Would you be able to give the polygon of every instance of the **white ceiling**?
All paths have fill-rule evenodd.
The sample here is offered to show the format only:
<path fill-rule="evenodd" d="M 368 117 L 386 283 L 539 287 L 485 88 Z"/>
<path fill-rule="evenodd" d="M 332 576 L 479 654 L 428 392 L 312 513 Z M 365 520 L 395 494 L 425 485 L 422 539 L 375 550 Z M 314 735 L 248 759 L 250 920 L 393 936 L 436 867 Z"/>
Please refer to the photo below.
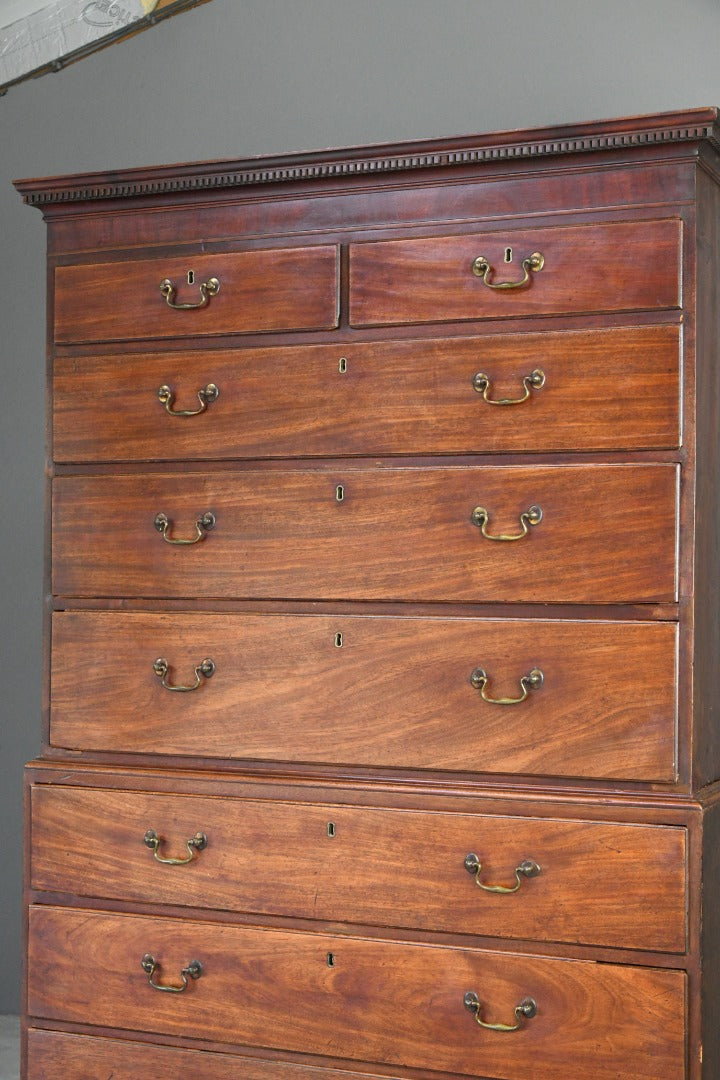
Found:
<path fill-rule="evenodd" d="M 0 0 L 0 27 L 3 27 L 26 17 L 47 5 L 47 0 Z"/>

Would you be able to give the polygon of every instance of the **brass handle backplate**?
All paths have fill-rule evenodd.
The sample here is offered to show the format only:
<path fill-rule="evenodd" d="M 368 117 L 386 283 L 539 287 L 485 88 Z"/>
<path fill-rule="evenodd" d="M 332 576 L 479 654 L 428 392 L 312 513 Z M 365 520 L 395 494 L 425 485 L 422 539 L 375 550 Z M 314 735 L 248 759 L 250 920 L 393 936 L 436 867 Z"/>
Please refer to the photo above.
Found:
<path fill-rule="evenodd" d="M 521 696 L 513 698 L 506 697 L 494 698 L 487 695 L 486 687 L 489 680 L 484 668 L 478 667 L 472 671 L 470 678 L 471 685 L 480 691 L 481 698 L 489 704 L 502 705 L 512 705 L 520 703 L 526 700 L 530 690 L 539 690 L 542 686 L 545 679 L 542 670 L 536 668 L 520 678 Z"/>
<path fill-rule="evenodd" d="M 200 388 L 196 393 L 200 403 L 200 408 L 189 410 L 177 410 L 172 408 L 175 399 L 175 395 L 171 387 L 165 384 L 159 387 L 157 391 L 157 396 L 169 415 L 177 417 L 189 417 L 198 415 L 206 411 L 209 404 L 217 400 L 219 393 L 217 385 L 209 382 L 205 387 Z"/>
<path fill-rule="evenodd" d="M 517 281 L 505 282 L 490 282 L 490 275 L 494 272 L 488 260 L 483 256 L 479 256 L 472 262 L 472 271 L 474 275 L 480 277 L 485 285 L 491 289 L 500 290 L 514 289 L 523 287 L 530 281 L 530 272 L 540 272 L 544 265 L 544 256 L 539 252 L 534 252 L 521 261 L 524 274 L 523 278 Z"/>
<path fill-rule="evenodd" d="M 537 1005 L 533 998 L 525 997 L 514 1009 L 516 1020 L 516 1024 L 489 1023 L 482 1020 L 482 1003 L 475 992 L 470 991 L 464 995 L 463 1002 L 465 1008 L 474 1013 L 477 1023 L 485 1029 L 498 1032 L 511 1032 L 518 1031 L 523 1025 L 523 1020 L 533 1018 L 537 1012 Z"/>
<path fill-rule="evenodd" d="M 545 373 L 539 368 L 534 370 L 528 375 L 523 377 L 522 382 L 524 389 L 524 393 L 522 397 L 495 399 L 489 397 L 490 383 L 490 377 L 484 373 L 479 372 L 473 377 L 472 384 L 475 391 L 481 394 L 484 401 L 491 405 L 506 406 L 520 404 L 528 400 L 532 390 L 542 388 L 545 383 Z"/>
<path fill-rule="evenodd" d="M 211 296 L 215 296 L 219 292 L 220 286 L 220 281 L 215 277 L 210 277 L 207 282 L 200 283 L 199 287 L 201 298 L 198 302 L 190 303 L 176 303 L 175 300 L 177 289 L 171 280 L 166 278 L 160 284 L 160 290 L 166 301 L 168 306 L 176 310 L 188 310 L 201 308 L 207 305 Z"/>
<path fill-rule="evenodd" d="M 149 952 L 142 957 L 141 966 L 147 975 L 149 984 L 153 989 L 164 992 L 181 993 L 187 989 L 189 978 L 196 980 L 200 978 L 203 973 L 202 964 L 196 960 L 189 963 L 186 967 L 182 968 L 180 973 L 182 984 L 178 986 L 161 984 L 153 981 L 153 975 L 160 970 L 160 965 Z"/>
<path fill-rule="evenodd" d="M 540 506 L 533 505 L 520 514 L 521 532 L 516 534 L 492 534 L 487 531 L 487 527 L 489 520 L 489 513 L 486 508 L 477 505 L 472 512 L 471 523 L 480 528 L 484 538 L 496 541 L 518 541 L 528 534 L 528 526 L 534 526 L 540 523 L 543 517 L 543 512 Z"/>
<path fill-rule="evenodd" d="M 174 545 L 192 545 L 204 540 L 207 532 L 214 528 L 216 521 L 215 515 L 211 512 L 207 512 L 197 519 L 195 523 L 196 529 L 196 536 L 189 539 L 185 538 L 173 538 L 169 534 L 173 522 L 166 514 L 161 512 L 154 517 L 154 525 L 157 531 L 161 533 L 164 541 Z"/>
<path fill-rule="evenodd" d="M 164 857 L 159 854 L 159 848 L 162 841 L 154 829 L 148 829 L 143 839 L 144 844 L 153 851 L 154 858 L 159 862 L 165 865 L 185 865 L 194 860 L 196 852 L 204 850 L 207 845 L 207 836 L 202 832 L 198 832 L 186 841 L 186 846 L 188 850 L 188 855 L 180 858 Z"/>
<path fill-rule="evenodd" d="M 475 877 L 475 884 L 485 891 L 498 894 L 511 894 L 517 892 L 525 879 L 537 876 L 541 871 L 540 867 L 533 859 L 524 859 L 514 870 L 516 881 L 512 886 L 484 884 L 480 879 L 480 874 L 482 870 L 482 864 L 477 854 L 471 852 L 465 856 L 464 865 L 467 872 Z"/>

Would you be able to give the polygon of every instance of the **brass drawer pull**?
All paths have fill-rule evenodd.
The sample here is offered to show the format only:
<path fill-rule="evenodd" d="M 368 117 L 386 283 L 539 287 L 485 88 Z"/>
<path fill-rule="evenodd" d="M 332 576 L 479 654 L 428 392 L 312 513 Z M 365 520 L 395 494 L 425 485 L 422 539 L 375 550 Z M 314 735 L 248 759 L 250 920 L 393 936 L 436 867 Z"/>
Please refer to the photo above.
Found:
<path fill-rule="evenodd" d="M 166 301 L 168 306 L 176 310 L 188 310 L 201 308 L 207 305 L 210 297 L 216 295 L 220 288 L 220 281 L 214 277 L 210 277 L 207 282 L 203 282 L 199 284 L 199 288 L 201 296 L 200 301 L 193 303 L 176 303 L 174 299 L 177 290 L 170 279 L 164 279 L 160 284 L 160 290 Z"/>
<path fill-rule="evenodd" d="M 515 1008 L 516 1023 L 511 1025 L 487 1023 L 481 1019 L 482 1004 L 475 992 L 467 992 L 464 996 L 463 1003 L 466 1009 L 474 1013 L 477 1023 L 485 1029 L 500 1032 L 511 1032 L 518 1031 L 523 1025 L 523 1020 L 533 1018 L 537 1012 L 537 1005 L 533 998 L 528 997 L 522 1000 Z"/>
<path fill-rule="evenodd" d="M 204 972 L 200 961 L 191 961 L 181 972 L 182 986 L 164 985 L 153 981 L 153 974 L 160 971 L 160 965 L 150 953 L 144 955 L 141 961 L 141 965 L 148 977 L 149 984 L 153 989 L 164 992 L 181 993 L 188 988 L 188 978 L 195 980 L 199 979 Z"/>
<path fill-rule="evenodd" d="M 197 532 L 195 537 L 189 539 L 175 538 L 168 535 L 172 525 L 172 520 L 163 513 L 158 513 L 154 519 L 154 525 L 157 531 L 161 532 L 164 542 L 175 545 L 192 545 L 204 540 L 206 535 L 216 524 L 216 519 L 214 513 L 208 512 L 196 520 L 195 524 Z"/>
<path fill-rule="evenodd" d="M 154 858 L 160 863 L 167 865 L 185 865 L 194 860 L 196 852 L 204 850 L 207 845 L 207 836 L 202 832 L 198 832 L 186 841 L 188 852 L 187 856 L 180 858 L 164 857 L 159 854 L 159 848 L 162 841 L 154 829 L 148 829 L 144 837 L 144 844 L 153 851 Z"/>
<path fill-rule="evenodd" d="M 205 387 L 200 388 L 197 392 L 197 396 L 200 402 L 200 408 L 192 410 L 176 410 L 172 408 L 175 397 L 174 393 L 170 386 L 164 384 L 157 389 L 157 396 L 169 415 L 177 417 L 188 417 L 198 415 L 206 411 L 209 404 L 217 400 L 219 393 L 217 385 L 209 382 Z"/>
<path fill-rule="evenodd" d="M 483 284 L 492 289 L 514 289 L 523 287 L 530 281 L 530 271 L 537 272 L 542 271 L 544 264 L 544 256 L 539 252 L 534 252 L 521 261 L 524 275 L 521 280 L 513 282 L 492 282 L 488 279 L 493 271 L 491 265 L 484 256 L 479 256 L 472 262 L 472 270 L 474 275 L 482 278 Z"/>
<path fill-rule="evenodd" d="M 519 534 L 501 534 L 495 535 L 487 532 L 487 526 L 489 519 L 489 512 L 483 507 L 479 506 L 474 509 L 471 516 L 472 523 L 481 529 L 483 537 L 496 541 L 513 541 L 521 539 L 528 534 L 528 525 L 534 526 L 542 522 L 543 512 L 540 506 L 533 505 L 520 514 L 520 523 L 522 530 Z"/>
<path fill-rule="evenodd" d="M 528 859 L 523 860 L 515 869 L 516 884 L 510 886 L 486 884 L 479 880 L 482 869 L 482 865 L 477 853 L 468 853 L 465 858 L 464 865 L 468 873 L 475 876 L 475 884 L 485 891 L 498 894 L 511 894 L 517 892 L 525 879 L 537 876 L 541 872 L 541 868 L 534 860 Z"/>
<path fill-rule="evenodd" d="M 520 404 L 528 400 L 533 389 L 541 389 L 545 383 L 545 373 L 540 369 L 535 369 L 530 374 L 523 377 L 522 382 L 524 389 L 524 396 L 517 398 L 493 399 L 488 396 L 490 388 L 490 380 L 488 375 L 478 371 L 473 378 L 472 384 L 475 391 L 482 394 L 483 400 L 491 405 L 506 406 Z"/>
<path fill-rule="evenodd" d="M 512 705 L 520 703 L 526 700 L 530 690 L 536 690 L 542 687 L 544 679 L 543 672 L 539 669 L 533 669 L 526 675 L 520 677 L 521 696 L 516 698 L 492 698 L 486 694 L 486 689 L 488 677 L 484 669 L 478 667 L 471 672 L 470 681 L 472 686 L 480 691 L 481 698 L 489 704 L 502 705 Z"/>
<path fill-rule="evenodd" d="M 213 660 L 209 658 L 204 659 L 194 670 L 195 674 L 195 681 L 193 685 L 172 685 L 166 681 L 169 669 L 168 661 L 164 658 L 158 658 L 153 664 L 154 673 L 161 679 L 162 685 L 165 689 L 175 692 L 191 692 L 198 689 L 202 683 L 203 677 L 207 679 L 211 678 L 216 669 Z"/>

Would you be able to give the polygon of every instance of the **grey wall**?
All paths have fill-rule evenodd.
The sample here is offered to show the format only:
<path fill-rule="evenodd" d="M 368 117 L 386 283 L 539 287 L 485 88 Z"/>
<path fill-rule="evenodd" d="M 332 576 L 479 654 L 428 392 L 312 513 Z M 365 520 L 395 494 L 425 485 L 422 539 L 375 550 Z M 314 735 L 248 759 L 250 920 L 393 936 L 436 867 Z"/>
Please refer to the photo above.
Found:
<path fill-rule="evenodd" d="M 0 755 L 0 917 L 0 1013 L 18 1009 L 19 993 L 22 763 L 39 751 L 42 571 L 41 563 L 44 381 L 44 227 L 39 212 L 25 208 L 11 186 L 12 178 L 217 157 L 228 157 L 567 122 L 720 103 L 720 6 L 716 0 L 606 0 L 601 4 L 561 0 L 335 0 L 216 0 L 59 73 L 12 89 L 0 102 L 0 507 Z"/>

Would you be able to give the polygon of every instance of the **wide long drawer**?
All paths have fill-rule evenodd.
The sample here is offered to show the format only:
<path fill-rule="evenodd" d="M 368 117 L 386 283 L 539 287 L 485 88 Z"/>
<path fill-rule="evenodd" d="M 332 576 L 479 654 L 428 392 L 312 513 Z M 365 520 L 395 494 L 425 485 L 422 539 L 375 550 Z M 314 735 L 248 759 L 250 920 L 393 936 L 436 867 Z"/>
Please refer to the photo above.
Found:
<path fill-rule="evenodd" d="M 102 263 L 87 263 L 58 266 L 55 272 L 55 340 L 61 344 L 99 341 L 165 338 L 300 329 L 330 329 L 338 322 L 338 249 L 333 244 L 313 247 L 201 253 Z"/>
<path fill-rule="evenodd" d="M 443 931 L 497 938 L 566 942 L 682 953 L 686 942 L 686 839 L 685 828 L 518 816 L 417 811 L 399 809 L 241 799 L 35 784 L 31 790 L 32 859 L 29 880 L 33 889 L 72 895 L 362 924 Z"/>
<path fill-rule="evenodd" d="M 451 454 L 532 450 L 652 449 L 679 445 L 680 328 L 667 325 L 606 329 L 283 347 L 54 357 L 54 458 L 59 461 L 116 461 L 395 454 Z"/>
<path fill-rule="evenodd" d="M 68 749 L 457 770 L 463 772 L 613 778 L 668 782 L 676 777 L 676 625 L 669 623 L 329 616 L 65 612 L 52 616 L 51 745 Z M 196 687 L 192 692 L 172 692 L 177 686 Z"/>
<path fill-rule="evenodd" d="M 658 465 L 371 468 L 231 470 L 115 476 L 69 476 L 56 478 L 53 487 L 53 592 L 68 596 L 307 598 L 429 601 L 656 602 L 676 600 L 677 465 Z"/>
<path fill-rule="evenodd" d="M 350 321 L 353 326 L 402 324 L 540 315 L 603 312 L 679 307 L 681 300 L 680 255 L 682 226 L 677 218 L 656 220 L 544 227 L 509 226 L 501 231 L 358 243 L 350 247 Z"/>
<path fill-rule="evenodd" d="M 97 1080 L 101 1077 L 108 1077 L 112 1080 L 165 1080 L 169 1078 L 194 1077 L 203 1080 L 398 1080 L 398 1074 L 371 1075 L 364 1070 L 360 1072 L 325 1068 L 204 1050 L 183 1049 L 124 1039 L 112 1039 L 33 1028 L 28 1033 L 28 1080 Z"/>
<path fill-rule="evenodd" d="M 36 906 L 30 912 L 28 1013 L 33 1017 L 184 1036 L 196 1032 L 200 1038 L 334 1057 L 511 1080 L 527 1077 L 527 1054 L 532 1053 L 534 1080 L 557 1080 L 570 1061 L 582 1080 L 683 1080 L 686 978 L 683 972 L 331 935 L 294 932 Z M 188 987 L 182 994 L 159 993 L 150 983 L 180 987 L 182 970 Z M 484 1029 L 476 1021 L 517 1026 L 513 1033 Z"/>

